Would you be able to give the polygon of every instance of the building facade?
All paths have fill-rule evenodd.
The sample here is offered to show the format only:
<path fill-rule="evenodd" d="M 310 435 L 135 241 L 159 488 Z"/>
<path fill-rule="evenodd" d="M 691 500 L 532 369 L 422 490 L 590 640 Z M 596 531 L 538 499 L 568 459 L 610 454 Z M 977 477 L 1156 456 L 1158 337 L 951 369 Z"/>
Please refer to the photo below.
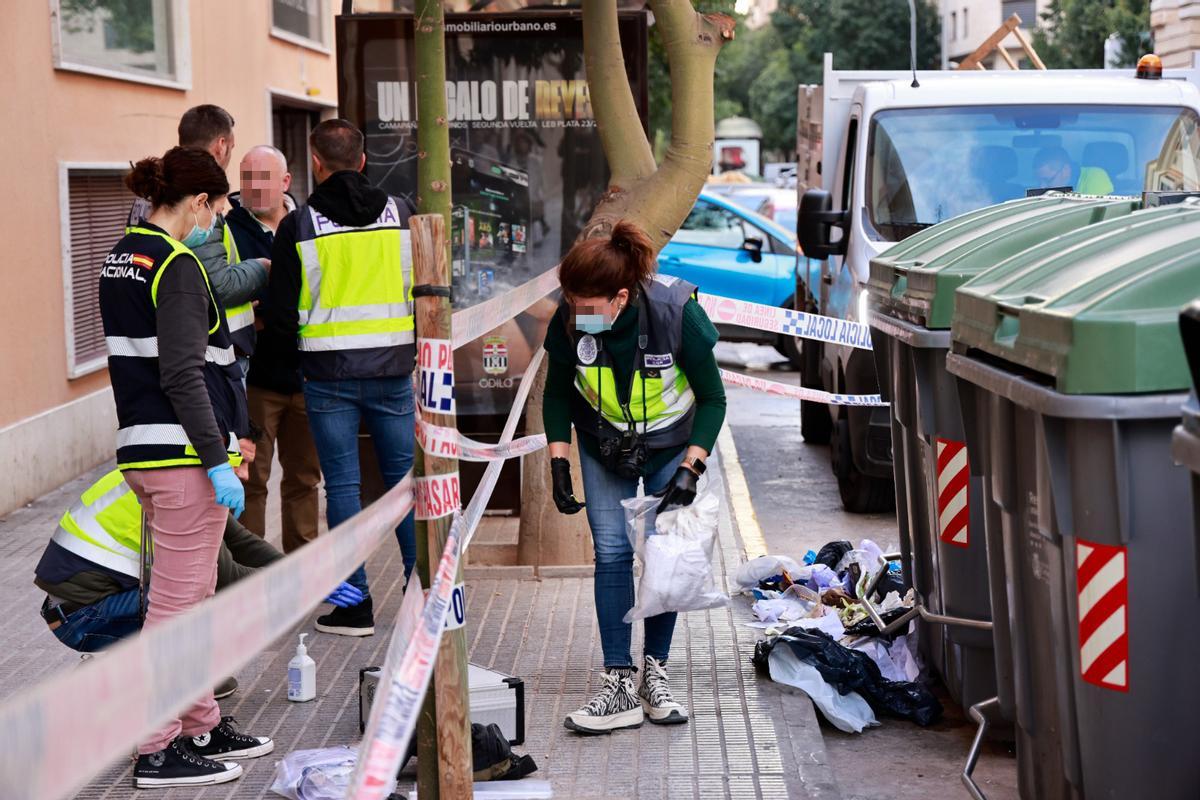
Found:
<path fill-rule="evenodd" d="M 176 127 L 183 110 L 201 103 L 219 104 L 234 116 L 236 146 L 228 177 L 236 190 L 238 161 L 249 146 L 271 142 L 285 151 L 294 175 L 293 193 L 303 200 L 310 186 L 307 134 L 313 124 L 337 109 L 332 0 L 78 0 L 9 3 L 0 33 L 0 73 L 8 118 L 3 139 L 13 181 L 0 198 L 6 257 L 0 263 L 5 311 L 0 320 L 0 516 L 113 456 L 116 425 L 96 298 L 99 269 L 106 253 L 120 236 L 131 199 L 121 180 L 131 161 L 165 151 L 176 142 Z M 151 13 L 129 14 L 132 5 Z"/>
<path fill-rule="evenodd" d="M 1050 6 L 1050 0 L 941 0 L 940 5 L 942 28 L 942 68 L 951 68 L 974 51 L 1014 13 L 1022 19 L 1021 29 L 1029 36 L 1041 21 L 1040 16 Z M 1004 40 L 1004 46 L 1010 56 L 1022 69 L 1031 67 L 1017 40 L 1011 35 Z M 996 52 L 982 62 L 988 69 L 1008 69 L 1006 62 Z"/>
<path fill-rule="evenodd" d="M 1195 64 L 1195 54 L 1200 51 L 1200 0 L 1151 0 L 1151 25 L 1155 46 L 1155 53 L 1162 57 L 1164 67 L 1188 68 Z"/>

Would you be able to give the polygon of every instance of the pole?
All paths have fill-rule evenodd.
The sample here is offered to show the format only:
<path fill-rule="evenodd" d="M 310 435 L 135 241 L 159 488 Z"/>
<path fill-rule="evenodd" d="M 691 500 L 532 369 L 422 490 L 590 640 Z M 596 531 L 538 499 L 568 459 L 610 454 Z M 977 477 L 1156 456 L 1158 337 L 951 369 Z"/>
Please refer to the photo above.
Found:
<path fill-rule="evenodd" d="M 442 257 L 432 263 L 423 255 L 417 257 L 416 232 L 414 227 L 414 251 L 415 269 L 430 269 L 432 274 L 420 273 L 414 282 L 442 286 L 449 286 L 449 243 L 445 233 L 451 227 L 450 153 L 445 92 L 445 55 L 444 14 L 441 0 L 416 0 L 414 19 L 414 36 L 418 139 L 418 173 L 417 198 L 420 213 L 442 216 Z M 471 760 L 469 750 L 469 718 L 465 718 L 466 734 L 466 788 L 462 791 L 461 780 L 449 781 L 449 774 L 439 766 L 439 699 L 445 679 L 440 668 L 435 669 L 434 690 L 427 693 L 417 729 L 418 789 L 423 798 L 470 796 Z M 418 567 L 425 586 L 430 586 L 429 563 L 437 563 L 441 552 L 436 535 L 424 535 L 418 522 Z M 421 327 L 427 318 L 420 312 L 427 302 L 444 309 L 445 339 L 449 338 L 449 302 L 437 297 L 417 298 L 417 331 L 419 335 L 437 337 L 440 326 L 428 333 Z M 439 655 L 439 665 L 451 660 L 441 657 L 462 635 L 445 635 Z M 416 476 L 423 475 L 426 467 L 421 449 L 417 448 L 415 455 Z M 462 686 L 464 704 L 467 691 L 464 650 Z M 447 780 L 444 796 L 439 792 L 442 776 Z M 444 543 L 445 531 L 439 540 Z"/>
<path fill-rule="evenodd" d="M 418 791 L 421 797 L 468 798 L 472 793 L 473 774 L 470 737 L 469 697 L 465 627 L 465 592 L 461 559 L 456 577 L 455 596 L 434 669 L 434 714 L 421 713 L 418 743 Z M 456 425 L 453 395 L 453 359 L 446 230 L 444 217 L 435 213 L 411 217 L 415 310 L 419 375 L 420 415 L 426 423 L 453 429 Z M 424 554 L 425 572 L 438 561 L 446 543 L 453 513 L 462 506 L 456 453 L 428 452 L 416 449 L 417 500 L 416 505 L 418 552 Z M 436 742 L 436 760 L 428 756 L 429 743 Z M 420 750 L 424 740 L 426 752 Z"/>

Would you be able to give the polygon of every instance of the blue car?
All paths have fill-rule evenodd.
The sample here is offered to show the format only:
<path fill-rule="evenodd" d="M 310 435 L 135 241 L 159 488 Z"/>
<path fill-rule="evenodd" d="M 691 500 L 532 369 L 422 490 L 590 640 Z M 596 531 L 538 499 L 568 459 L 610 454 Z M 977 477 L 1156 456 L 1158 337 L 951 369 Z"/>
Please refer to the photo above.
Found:
<path fill-rule="evenodd" d="M 806 274 L 800 279 L 808 279 L 809 260 L 799 254 L 795 233 L 754 212 L 711 192 L 702 192 L 684 223 L 658 256 L 658 268 L 661 273 L 679 277 L 697 285 L 701 292 L 768 305 L 793 308 L 797 286 L 797 267 L 802 264 Z M 794 339 L 743 327 L 718 325 L 722 340 L 754 342 L 771 345 L 798 367 L 800 355 Z M 800 308 L 806 307 L 801 297 Z"/>

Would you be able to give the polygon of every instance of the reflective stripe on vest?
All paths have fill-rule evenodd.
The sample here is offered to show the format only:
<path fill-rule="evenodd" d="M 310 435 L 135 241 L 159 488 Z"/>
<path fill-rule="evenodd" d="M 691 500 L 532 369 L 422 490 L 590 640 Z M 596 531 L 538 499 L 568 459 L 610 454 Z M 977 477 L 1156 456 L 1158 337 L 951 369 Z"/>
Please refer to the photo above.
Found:
<path fill-rule="evenodd" d="M 117 433 L 117 447 L 148 445 L 178 445 L 185 446 L 185 452 L 189 455 L 196 454 L 182 425 L 176 424 L 142 424 L 119 429 Z M 240 443 L 235 433 L 230 432 L 226 450 L 232 454 L 240 454 Z"/>
<path fill-rule="evenodd" d="M 346 227 L 332 222 L 312 208 L 307 208 L 314 236 L 296 242 L 301 265 L 298 348 L 303 351 L 320 352 L 412 345 L 415 341 L 411 293 L 411 239 L 409 231 L 400 228 L 399 212 L 394 198 L 389 198 L 385 209 L 375 222 L 361 227 Z"/>
<path fill-rule="evenodd" d="M 134 578 L 139 578 L 142 510 L 137 497 L 122 477 L 120 470 L 114 470 L 103 477 L 85 492 L 79 501 L 64 514 L 52 538 L 55 543 L 72 553 L 93 563 Z"/>
<path fill-rule="evenodd" d="M 254 322 L 253 303 L 249 301 L 243 304 L 226 308 L 226 317 L 229 328 L 232 333 L 248 326 L 252 326 Z M 223 228 L 223 243 L 228 264 L 233 265 L 241 262 L 240 255 L 229 225 L 226 223 Z"/>
<path fill-rule="evenodd" d="M 658 370 L 658 377 L 646 377 L 642 371 L 634 371 L 628 408 L 634 421 L 633 428 L 638 432 L 652 433 L 668 429 L 687 414 L 695 404 L 694 394 L 683 372 L 674 366 Z M 593 409 L 598 407 L 604 420 L 620 430 L 626 430 L 631 427 L 620 405 L 617 384 L 613 371 L 607 366 L 576 366 L 576 387 Z"/>
<path fill-rule="evenodd" d="M 145 337 L 141 338 L 108 336 L 105 340 L 109 357 L 128 357 L 157 358 L 159 354 L 157 337 Z M 232 346 L 223 348 L 211 346 L 206 346 L 205 357 L 206 361 L 220 365 L 229 365 L 235 363 L 236 357 Z"/>

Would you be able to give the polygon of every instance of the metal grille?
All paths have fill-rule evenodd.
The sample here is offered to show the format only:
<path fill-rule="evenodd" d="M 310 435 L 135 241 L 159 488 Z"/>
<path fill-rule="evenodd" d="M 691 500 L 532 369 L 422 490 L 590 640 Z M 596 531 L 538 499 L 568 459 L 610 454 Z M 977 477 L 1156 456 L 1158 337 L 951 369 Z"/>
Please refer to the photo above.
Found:
<path fill-rule="evenodd" d="M 122 173 L 109 170 L 72 169 L 68 172 L 69 218 L 69 252 L 65 254 L 69 261 L 69 306 L 67 310 L 71 320 L 71 354 L 69 367 L 73 373 L 86 369 L 106 357 L 104 335 L 98 303 L 99 273 L 107 254 L 122 236 L 133 196 L 124 186 Z"/>

